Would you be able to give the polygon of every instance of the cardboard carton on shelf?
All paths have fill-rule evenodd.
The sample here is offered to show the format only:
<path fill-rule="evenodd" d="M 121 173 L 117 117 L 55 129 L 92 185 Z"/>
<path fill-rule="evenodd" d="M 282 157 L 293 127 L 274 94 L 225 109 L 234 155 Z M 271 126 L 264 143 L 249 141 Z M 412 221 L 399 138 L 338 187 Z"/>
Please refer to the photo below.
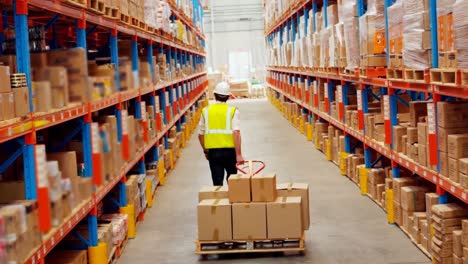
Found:
<path fill-rule="evenodd" d="M 57 250 L 47 255 L 45 262 L 49 264 L 62 264 L 66 263 L 75 264 L 81 264 L 86 263 L 88 262 L 88 258 L 87 251 L 85 250 Z"/>
<path fill-rule="evenodd" d="M 52 108 L 52 98 L 53 98 L 51 89 L 50 82 L 46 81 L 40 81 L 38 82 L 32 82 L 32 89 L 34 97 L 33 98 L 33 111 L 36 112 L 47 112 L 51 110 Z"/>
<path fill-rule="evenodd" d="M 250 203 L 238 203 L 232 204 L 232 210 L 233 240 L 258 240 L 267 239 L 267 220 L 266 216 L 267 212 L 265 203 L 254 202 Z"/>
<path fill-rule="evenodd" d="M 401 205 L 404 210 L 411 212 L 421 212 L 426 210 L 426 208 L 425 193 L 429 190 L 427 187 L 417 186 L 406 186 L 401 188 Z"/>
<path fill-rule="evenodd" d="M 453 158 L 456 159 L 468 157 L 468 134 L 458 134 L 456 135 L 449 135 L 448 138 L 448 154 L 449 158 Z"/>
<path fill-rule="evenodd" d="M 231 175 L 228 180 L 228 191 L 229 201 L 232 203 L 243 203 L 250 202 L 251 200 L 251 177 L 248 175 L 238 174 L 236 175 Z"/>
<path fill-rule="evenodd" d="M 6 66 L 0 66 L 0 80 L 4 80 L 0 86 L 0 93 L 7 93 L 11 92 L 10 76 L 10 67 Z"/>
<path fill-rule="evenodd" d="M 198 239 L 201 241 L 227 241 L 232 240 L 232 220 L 231 205 L 228 199 L 211 199 L 201 201 L 198 206 Z"/>
<path fill-rule="evenodd" d="M 292 239 L 297 238 L 301 238 L 303 234 L 302 216 L 301 209 L 301 197 L 278 197 L 275 202 L 267 203 L 267 219 L 268 239 L 283 239 L 288 238 Z"/>
<path fill-rule="evenodd" d="M 69 99 L 67 70 L 65 67 L 57 66 L 50 66 L 34 69 L 35 74 L 34 75 L 34 81 L 46 81 L 50 83 L 50 88 L 53 94 L 52 98 L 51 107 L 54 108 L 61 108 L 69 104 Z"/>
<path fill-rule="evenodd" d="M 444 128 L 453 128 L 466 127 L 468 126 L 466 120 L 468 120 L 468 111 L 467 102 L 437 102 L 437 114 L 438 126 Z"/>
<path fill-rule="evenodd" d="M 210 199 L 223 199 L 228 198 L 228 190 L 227 186 L 203 186 L 199 192 L 198 196 L 199 202 L 203 200 Z"/>
<path fill-rule="evenodd" d="M 14 101 L 15 115 L 17 117 L 23 117 L 27 116 L 30 112 L 29 96 L 29 92 L 27 87 L 20 87 L 22 88 L 18 88 L 12 89 L 14 97 Z"/>
<path fill-rule="evenodd" d="M 13 92 L 8 92 L 6 93 L 0 93 L 0 121 L 8 120 L 11 119 L 15 118 L 15 109 L 14 96 Z"/>

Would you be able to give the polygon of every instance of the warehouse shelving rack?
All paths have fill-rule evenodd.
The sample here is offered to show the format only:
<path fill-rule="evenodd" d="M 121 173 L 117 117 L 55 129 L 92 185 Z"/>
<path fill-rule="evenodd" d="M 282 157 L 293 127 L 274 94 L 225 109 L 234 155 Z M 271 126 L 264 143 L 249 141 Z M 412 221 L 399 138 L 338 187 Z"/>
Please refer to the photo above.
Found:
<path fill-rule="evenodd" d="M 0 126 L 0 144 L 16 142 L 19 146 L 13 153 L 0 167 L 1 174 L 22 155 L 24 162 L 25 199 L 38 201 L 41 230 L 49 230 L 50 226 L 49 204 L 47 187 L 40 186 L 37 180 L 39 171 L 38 165 L 45 156 L 45 146 L 37 143 L 36 132 L 62 124 L 71 120 L 79 120 L 79 125 L 63 141 L 63 146 L 70 140 L 81 133 L 84 158 L 84 177 L 92 177 L 97 188 L 91 197 L 74 209 L 73 214 L 59 226 L 51 229 L 43 238 L 42 244 L 28 256 L 26 263 L 44 263 L 45 256 L 82 220 L 87 216 L 89 231 L 89 240 L 84 241 L 91 254 L 95 254 L 98 250 L 97 227 L 97 206 L 111 190 L 118 185 L 120 198 L 117 202 L 122 211 L 128 211 L 125 186 L 125 175 L 136 166 L 139 174 L 145 174 L 145 156 L 151 162 L 161 166 L 161 160 L 158 156 L 157 148 L 162 139 L 168 149 L 168 131 L 175 126 L 180 133 L 183 122 L 187 122 L 184 117 L 185 112 L 195 110 L 204 94 L 207 86 L 206 72 L 200 71 L 191 75 L 155 84 L 152 60 L 153 50 L 157 49 L 159 53 L 164 53 L 168 61 L 174 58 L 177 64 L 190 66 L 194 70 L 204 68 L 205 62 L 205 36 L 196 25 L 202 20 L 203 12 L 199 1 L 193 1 L 194 9 L 194 18 L 187 17 L 173 2 L 169 1 L 172 12 L 172 20 L 178 18 L 197 35 L 198 46 L 194 46 L 177 41 L 166 34 L 160 34 L 136 28 L 113 19 L 95 15 L 83 7 L 68 4 L 64 1 L 42 0 L 11 0 L 1 5 L 0 44 L 4 39 L 4 31 L 11 22 L 16 34 L 16 55 L 18 72 L 26 74 L 29 94 L 32 94 L 28 28 L 31 22 L 44 24 L 49 27 L 57 23 L 67 24 L 72 30 L 76 45 L 88 51 L 87 44 L 91 40 L 98 42 L 103 35 L 109 48 L 111 61 L 119 73 L 119 57 L 118 38 L 132 39 L 132 71 L 138 71 L 138 44 L 144 44 L 147 50 L 149 63 L 154 84 L 129 91 L 120 91 L 120 75 L 116 74 L 116 93 L 100 100 L 84 103 L 48 113 L 33 113 L 31 96 L 30 101 L 31 114 L 27 118 Z M 103 109 L 112 109 L 117 119 L 117 136 L 122 145 L 122 156 L 129 157 L 128 135 L 122 121 L 128 114 L 124 104 L 132 104 L 135 108 L 135 118 L 145 122 L 141 112 L 147 102 L 155 108 L 155 115 L 161 117 L 162 123 L 157 124 L 158 132 L 156 137 L 150 139 L 144 131 L 144 148 L 135 153 L 135 158 L 124 163 L 120 169 L 118 175 L 107 183 L 102 183 L 98 170 L 100 166 L 100 155 L 93 145 L 99 132 L 97 126 L 93 122 L 92 115 Z M 156 100 L 158 94 L 160 101 L 160 113 L 156 113 Z M 166 91 L 169 91 L 169 105 L 166 105 Z M 164 183 L 164 175 L 159 175 L 160 184 Z M 54 33 L 55 40 L 63 36 Z M 30 11 L 37 16 L 29 16 Z M 173 110 L 173 117 L 168 113 Z"/>
<path fill-rule="evenodd" d="M 400 167 L 404 167 L 435 185 L 437 194 L 439 194 L 439 203 L 448 203 L 449 194 L 468 204 L 468 191 L 439 175 L 440 168 L 437 139 L 437 102 L 445 100 L 455 100 L 453 98 L 468 99 L 468 86 L 462 84 L 459 79 L 458 83 L 447 85 L 432 83 L 429 78 L 430 70 L 424 71 L 424 79 L 418 82 L 390 79 L 374 76 L 371 68 L 366 75 L 360 75 L 359 69 L 350 74 L 335 72 L 322 72 L 312 68 L 273 66 L 267 67 L 267 81 L 271 89 L 275 90 L 277 98 L 281 94 L 290 101 L 296 103 L 302 107 L 303 113 L 308 113 L 312 121 L 312 115 L 316 115 L 318 120 L 324 120 L 344 132 L 346 154 L 351 153 L 350 138 L 353 137 L 362 143 L 364 147 L 365 167 L 370 168 L 374 166 L 371 157 L 371 150 L 389 159 L 392 165 L 393 177 L 400 177 Z M 403 103 L 399 95 L 403 93 L 408 93 L 412 101 L 421 100 L 431 100 L 428 104 L 428 129 L 429 166 L 425 167 L 418 164 L 392 149 L 393 141 L 392 126 L 397 125 L 398 105 Z M 288 10 L 276 21 L 268 26 L 265 31 L 266 42 L 272 44 L 274 36 L 280 36 L 280 45 L 283 45 L 282 36 L 292 29 L 292 39 L 288 36 L 288 40 L 294 41 L 300 16 L 304 15 L 305 22 L 304 35 L 309 30 L 316 31 L 315 18 L 318 6 L 328 7 L 328 0 L 308 0 L 304 1 L 294 1 Z M 385 145 L 365 136 L 364 115 L 368 110 L 368 94 L 384 102 Z M 306 85 L 312 89 L 312 81 L 321 79 L 328 84 L 326 88 L 318 87 L 325 90 L 325 111 L 320 111 L 317 105 L 312 106 L 309 94 L 302 95 L 298 86 L 299 80 L 306 81 Z M 359 131 L 345 125 L 344 106 L 348 104 L 347 96 L 350 83 L 357 84 L 358 117 Z M 438 53 L 437 30 L 431 30 L 432 50 L 432 62 L 433 68 L 438 68 Z M 437 0 L 429 0 L 431 29 L 437 29 Z M 387 10 L 396 0 L 385 0 L 385 28 L 387 39 L 386 47 L 389 51 L 388 25 Z M 365 14 L 365 0 L 356 0 L 358 17 Z M 331 105 L 336 99 L 338 103 L 339 121 L 331 116 Z M 313 10 L 313 30 L 308 28 L 309 10 Z M 381 87 L 381 93 L 377 95 L 372 93 L 370 86 Z M 328 26 L 327 9 L 323 8 L 324 26 Z M 338 93 L 339 98 L 334 98 L 334 92 L 340 86 Z M 456 74 L 460 77 L 463 71 L 457 69 Z M 317 90 L 311 96 L 318 96 Z"/>

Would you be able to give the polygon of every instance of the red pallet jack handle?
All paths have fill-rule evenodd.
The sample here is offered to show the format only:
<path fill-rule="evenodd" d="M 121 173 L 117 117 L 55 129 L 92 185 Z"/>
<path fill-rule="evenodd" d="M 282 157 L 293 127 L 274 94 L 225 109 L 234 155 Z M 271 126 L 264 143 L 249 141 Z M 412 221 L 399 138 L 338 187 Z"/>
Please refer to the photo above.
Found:
<path fill-rule="evenodd" d="M 252 161 L 247 161 L 239 163 L 236 164 L 236 166 L 237 170 L 244 174 L 249 174 L 244 170 L 247 169 L 251 169 L 253 172 L 253 165 L 256 164 L 260 164 L 260 168 L 252 174 L 252 176 L 256 175 L 264 169 L 266 165 L 265 164 L 263 161 L 255 160 L 250 160 Z"/>

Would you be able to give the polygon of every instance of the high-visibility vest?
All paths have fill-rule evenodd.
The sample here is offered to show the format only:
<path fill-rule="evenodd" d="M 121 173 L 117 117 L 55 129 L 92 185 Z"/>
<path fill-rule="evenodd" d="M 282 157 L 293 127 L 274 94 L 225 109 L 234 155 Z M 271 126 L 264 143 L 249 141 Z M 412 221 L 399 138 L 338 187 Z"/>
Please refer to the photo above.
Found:
<path fill-rule="evenodd" d="M 203 110 L 203 115 L 205 123 L 205 127 L 204 142 L 206 149 L 229 148 L 235 148 L 234 139 L 232 126 L 232 122 L 236 109 L 236 108 L 227 104 L 223 103 L 218 103 L 205 107 Z"/>

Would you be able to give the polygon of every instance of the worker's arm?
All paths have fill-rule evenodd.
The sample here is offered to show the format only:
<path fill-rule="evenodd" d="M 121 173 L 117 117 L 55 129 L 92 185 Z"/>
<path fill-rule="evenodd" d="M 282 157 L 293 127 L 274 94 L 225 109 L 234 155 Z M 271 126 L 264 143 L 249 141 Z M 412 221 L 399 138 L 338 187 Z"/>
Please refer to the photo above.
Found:
<path fill-rule="evenodd" d="M 233 132 L 234 138 L 235 149 L 236 155 L 236 159 L 238 163 L 243 163 L 244 161 L 244 157 L 243 159 L 242 152 L 241 143 L 242 143 L 241 139 L 241 135 L 240 130 L 236 130 Z"/>
<path fill-rule="evenodd" d="M 198 137 L 199 141 L 204 153 L 206 158 L 208 159 L 207 151 L 206 151 L 204 142 L 205 126 L 204 116 L 202 115 L 199 122 L 198 127 Z"/>

